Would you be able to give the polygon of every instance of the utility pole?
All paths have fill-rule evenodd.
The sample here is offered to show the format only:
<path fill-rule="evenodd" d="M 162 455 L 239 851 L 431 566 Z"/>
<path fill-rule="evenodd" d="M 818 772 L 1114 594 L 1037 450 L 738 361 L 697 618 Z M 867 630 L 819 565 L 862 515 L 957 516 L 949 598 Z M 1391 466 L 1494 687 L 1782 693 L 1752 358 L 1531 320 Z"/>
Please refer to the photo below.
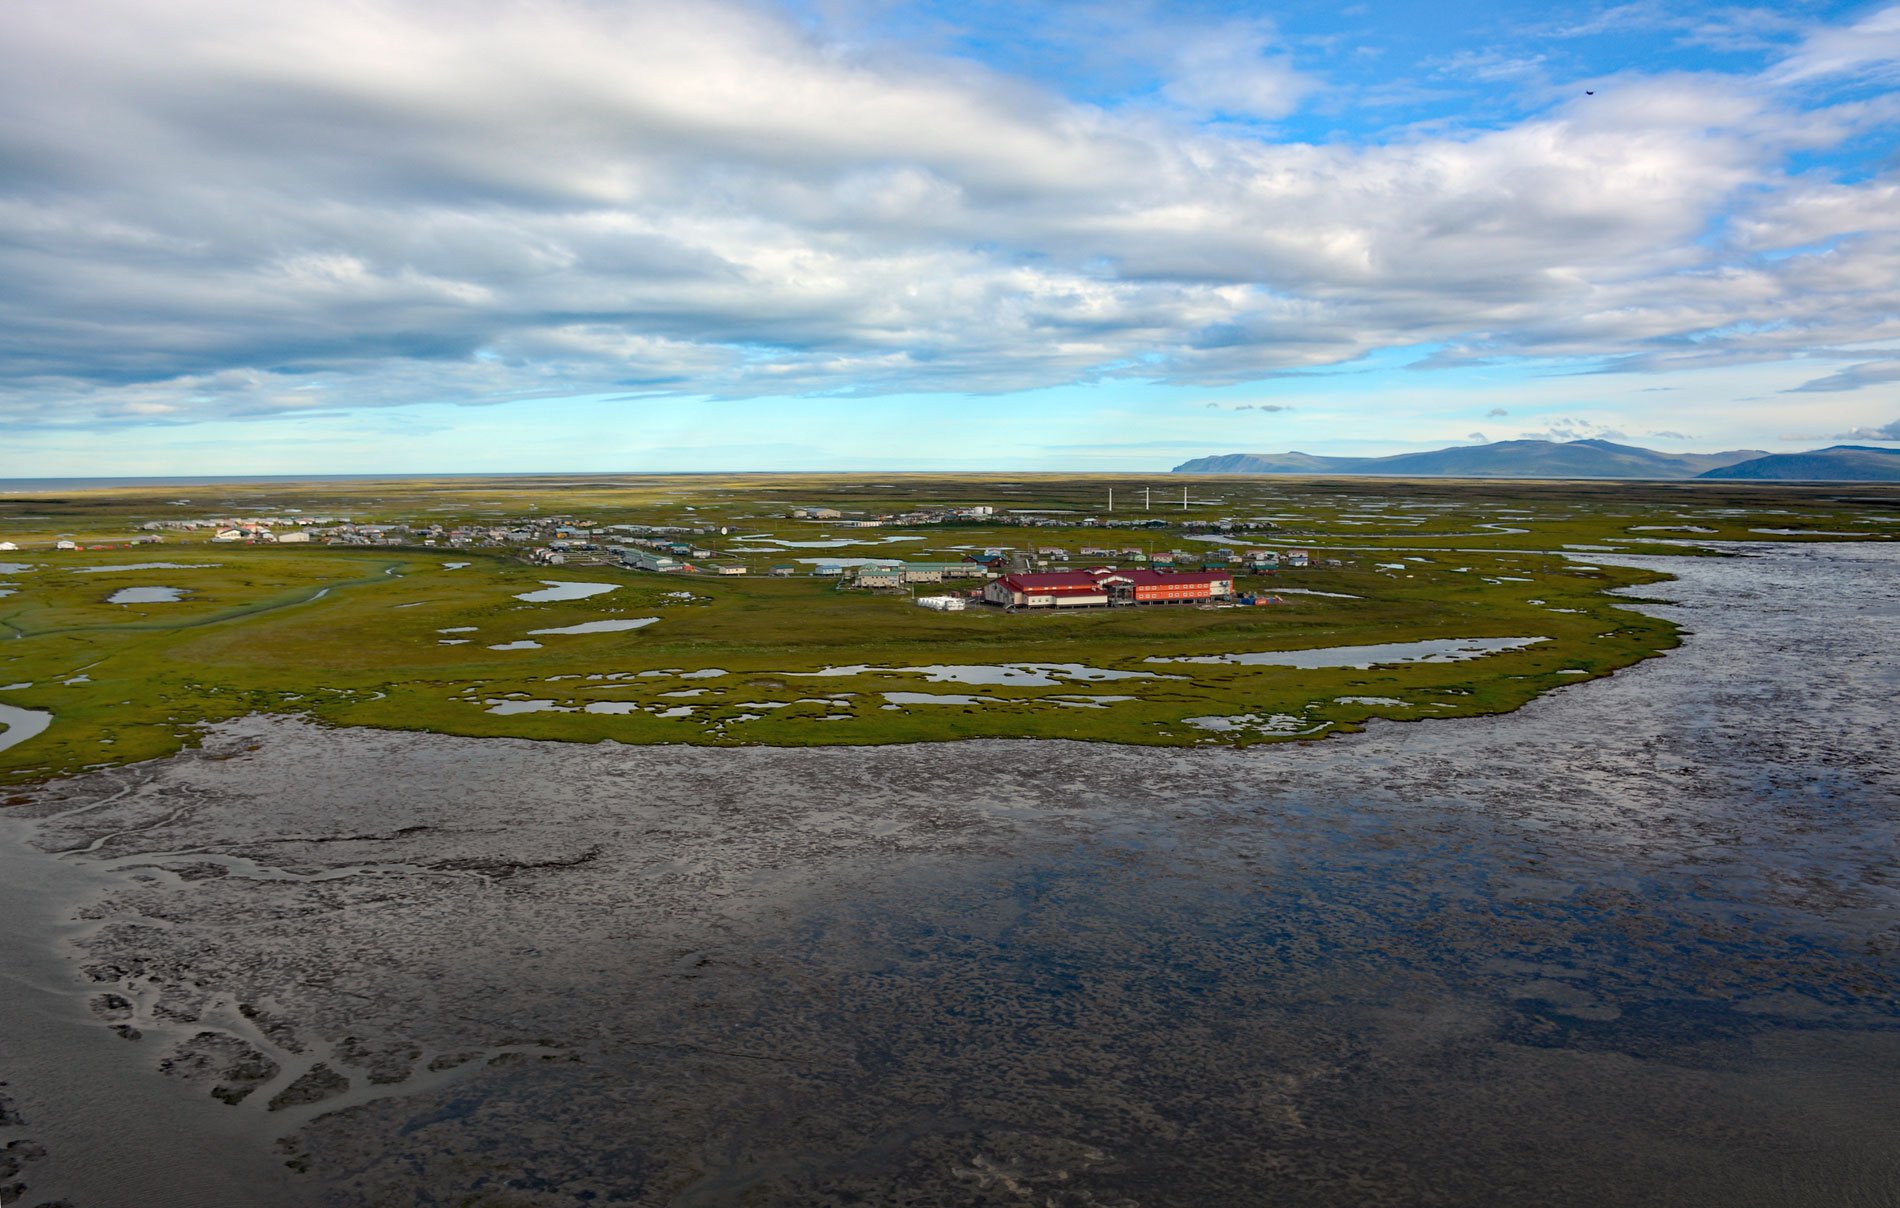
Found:
<path fill-rule="evenodd" d="M 1107 511 L 1112 514 L 1113 510 L 1113 490 L 1111 486 L 1108 490 L 1108 498 Z"/>
<path fill-rule="evenodd" d="M 1144 512 L 1151 511 L 1151 488 L 1144 488 Z"/>
<path fill-rule="evenodd" d="M 1184 486 L 1183 490 L 1182 509 L 1184 512 L 1188 510 L 1189 504 L 1188 488 Z"/>

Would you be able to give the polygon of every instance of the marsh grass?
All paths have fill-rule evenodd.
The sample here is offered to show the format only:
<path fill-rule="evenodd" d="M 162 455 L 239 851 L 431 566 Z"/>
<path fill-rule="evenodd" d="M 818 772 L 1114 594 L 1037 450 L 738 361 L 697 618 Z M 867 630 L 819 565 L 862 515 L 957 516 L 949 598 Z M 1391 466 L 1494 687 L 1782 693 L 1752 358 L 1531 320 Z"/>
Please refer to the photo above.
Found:
<path fill-rule="evenodd" d="M 843 531 L 782 519 L 791 503 L 823 502 L 870 512 L 972 502 L 1097 513 L 1110 485 L 1126 500 L 1143 482 L 1061 477 L 884 476 L 839 479 L 774 476 L 466 480 L 122 490 L 0 497 L 0 535 L 23 545 L 0 607 L 0 684 L 31 683 L 0 700 L 56 713 L 51 730 L 0 755 L 0 778 L 12 781 L 165 755 L 190 742 L 202 724 L 258 711 L 300 713 L 336 724 L 588 742 L 819 745 L 936 741 L 972 737 L 1056 737 L 1157 745 L 1288 741 L 1270 729 L 1197 730 L 1185 718 L 1282 715 L 1315 735 L 1355 730 L 1375 718 L 1411 720 L 1505 712 L 1552 688 L 1607 674 L 1673 647 L 1678 631 L 1607 592 L 1655 581 L 1655 574 L 1563 557 L 1574 545 L 1676 554 L 1705 552 L 1661 540 L 1762 540 L 1750 528 L 1866 531 L 1869 540 L 1894 538 L 1900 491 L 1698 484 L 1463 483 L 1231 478 L 1192 482 L 1190 517 L 1277 515 L 1275 533 L 1232 540 L 1232 548 L 1303 545 L 1343 563 L 1240 581 L 1241 590 L 1311 589 L 1264 608 L 1159 607 L 1060 614 L 939 613 L 913 607 L 906 596 L 839 590 L 832 579 L 646 575 L 602 566 L 533 568 L 506 551 L 380 547 L 219 545 L 176 536 L 157 546 L 52 553 L 57 534 L 109 545 L 147 519 L 301 509 L 373 522 L 577 515 L 608 523 L 727 525 L 730 535 L 697 539 L 724 549 L 750 533 L 795 540 Z M 1514 635 L 1549 640 L 1464 662 L 1325 669 L 1143 662 L 1146 658 Z M 950 559 L 953 546 L 1214 548 L 1177 532 L 957 525 L 909 530 L 923 542 L 814 552 Z M 898 667 L 1051 663 L 1182 676 L 1033 686 L 936 684 L 903 672 L 809 677 L 828 666 Z M 540 649 L 490 650 L 536 630 L 641 615 L 659 622 L 619 633 L 542 636 Z M 617 590 L 583 600 L 532 605 L 513 598 L 550 578 L 610 582 Z M 111 591 L 140 584 L 187 588 L 177 603 L 112 605 Z M 884 707 L 886 691 L 978 695 L 982 704 Z M 551 699 L 560 712 L 490 714 L 490 700 Z M 157 561 L 218 564 L 109 574 L 73 573 L 81 568 Z M 814 550 L 744 556 L 758 571 Z M 1135 696 L 1098 707 L 1059 703 L 1059 696 Z M 687 686 L 706 690 L 690 698 L 660 696 Z M 633 712 L 585 712 L 609 701 Z"/>

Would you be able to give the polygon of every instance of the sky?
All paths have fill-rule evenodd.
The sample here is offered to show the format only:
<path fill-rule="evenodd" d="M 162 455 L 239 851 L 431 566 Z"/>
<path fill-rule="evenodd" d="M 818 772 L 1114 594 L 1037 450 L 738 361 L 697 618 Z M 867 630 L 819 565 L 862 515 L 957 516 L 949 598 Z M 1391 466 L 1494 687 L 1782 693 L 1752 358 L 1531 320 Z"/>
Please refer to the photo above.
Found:
<path fill-rule="evenodd" d="M 1900 3 L 1357 3 L 627 2 L 623 0 L 11 0 L 0 12 L 0 477 L 302 473 L 801 470 L 1152 470 L 1223 451 L 1383 454 L 1481 441 L 1599 437 L 1673 451 L 1900 443 Z"/>

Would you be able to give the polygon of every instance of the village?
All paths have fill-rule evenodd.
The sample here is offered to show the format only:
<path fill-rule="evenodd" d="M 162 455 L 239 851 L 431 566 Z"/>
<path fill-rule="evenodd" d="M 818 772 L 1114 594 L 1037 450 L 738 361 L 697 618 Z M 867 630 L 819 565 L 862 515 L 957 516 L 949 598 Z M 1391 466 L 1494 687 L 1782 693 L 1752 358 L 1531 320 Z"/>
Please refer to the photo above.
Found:
<path fill-rule="evenodd" d="M 1098 545 L 989 546 L 963 551 L 955 561 L 890 558 L 814 559 L 805 571 L 792 561 L 768 564 L 766 574 L 775 577 L 809 576 L 835 579 L 839 587 L 871 591 L 913 591 L 916 585 L 974 580 L 978 587 L 913 597 L 919 606 L 957 612 L 975 603 L 1011 610 L 1172 603 L 1267 603 L 1275 598 L 1236 592 L 1234 574 L 1267 575 L 1312 564 L 1309 550 L 1246 548 L 1237 540 L 1235 546 L 1218 546 L 1201 551 Z M 737 575 L 752 574 L 755 568 L 684 537 L 729 534 L 729 527 L 678 529 L 620 525 L 586 528 L 557 527 L 547 544 L 530 550 L 531 559 L 549 565 L 607 562 L 654 573 Z M 1171 521 L 1153 516 L 1131 519 L 1028 510 L 1013 512 L 984 504 L 865 515 L 827 506 L 793 506 L 784 518 L 841 530 L 957 525 L 986 527 L 1179 529 L 1198 538 L 1276 530 L 1274 523 L 1231 519 Z"/>
<path fill-rule="evenodd" d="M 180 650 L 196 676 L 149 706 L 163 724 L 184 692 L 202 717 L 276 693 L 289 704 L 318 700 L 323 716 L 532 736 L 791 744 L 1037 735 L 1172 744 L 1269 741 L 1376 712 L 1484 704 L 1594 670 L 1597 648 L 1651 649 L 1654 635 L 1606 623 L 1594 598 L 1612 572 L 1553 561 L 1551 545 L 1591 547 L 1678 515 L 1673 497 L 1634 513 L 1584 490 L 1567 508 L 1472 490 L 1456 510 L 1432 491 L 1201 483 L 1147 512 L 1142 486 L 1093 480 L 801 477 L 241 485 L 0 501 L 0 534 L 23 549 L 0 555 L 0 625 L 15 633 L 83 636 L 9 647 L 18 665 L 3 682 L 74 697 L 99 674 L 72 685 L 70 644 L 123 650 L 163 678 Z M 1342 664 L 1316 679 L 1231 670 L 1274 650 L 1381 648 L 1391 641 L 1540 641 L 1534 661 L 1501 654 L 1482 702 L 1450 691 L 1473 683 L 1472 668 L 1418 672 L 1447 695 L 1420 698 Z M 71 748 L 72 761 L 133 754 L 115 712 Z M 296 634 L 308 667 L 289 680 L 273 652 L 278 634 Z M 257 654 L 208 682 L 198 666 L 227 667 L 237 633 L 257 634 Z M 1688 513 L 1713 533 L 1769 520 Z M 968 676 L 978 690 L 918 688 L 918 676 Z M 1127 682 L 1095 695 L 1084 685 L 1099 672 Z M 1198 661 L 1213 670 L 1157 669 L 1150 661 Z M 1018 672 L 1020 666 L 1085 668 L 1087 673 Z M 338 680 L 337 658 L 358 669 L 356 680 Z M 1456 647 L 1458 661 L 1493 653 Z"/>
<path fill-rule="evenodd" d="M 831 579 L 839 590 L 909 594 L 921 608 L 957 612 L 974 605 L 1007 610 L 1062 610 L 1160 604 L 1249 605 L 1279 602 L 1272 595 L 1238 591 L 1236 575 L 1264 576 L 1313 564 L 1307 549 L 1260 547 L 1245 539 L 1257 535 L 1290 536 L 1276 523 L 1262 520 L 1162 518 L 1144 512 L 1132 517 L 1115 515 L 1112 492 L 1103 515 L 1001 509 L 984 503 L 871 514 L 818 505 L 788 507 L 778 519 L 823 527 L 826 540 L 806 542 L 736 531 L 733 523 L 609 523 L 568 515 L 514 517 L 478 524 L 392 520 L 375 523 L 288 508 L 272 514 L 212 516 L 145 521 L 132 536 L 103 542 L 62 535 L 52 544 L 55 550 L 126 548 L 174 539 L 233 545 L 271 546 L 303 544 L 505 551 L 540 566 L 607 566 L 666 575 L 809 577 Z M 830 536 L 835 531 L 932 527 L 1140 530 L 1151 538 L 1141 545 L 1121 544 L 959 546 L 948 559 L 878 557 L 789 559 L 793 547 L 851 543 Z M 1209 546 L 1200 550 L 1156 547 L 1153 537 L 1171 529 Z M 752 563 L 746 555 L 772 551 L 745 542 L 769 541 L 785 548 L 786 560 Z M 918 594 L 918 585 L 937 585 L 937 593 Z"/>

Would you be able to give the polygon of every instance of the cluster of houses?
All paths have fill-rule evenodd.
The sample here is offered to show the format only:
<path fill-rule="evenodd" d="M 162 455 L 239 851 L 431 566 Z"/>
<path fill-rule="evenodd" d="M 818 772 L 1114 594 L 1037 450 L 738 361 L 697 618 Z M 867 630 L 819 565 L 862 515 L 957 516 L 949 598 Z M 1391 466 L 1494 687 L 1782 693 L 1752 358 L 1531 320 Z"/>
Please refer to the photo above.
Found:
<path fill-rule="evenodd" d="M 417 534 L 406 525 L 357 525 L 345 517 L 297 516 L 232 517 L 153 521 L 140 526 L 148 533 L 162 531 L 197 532 L 209 529 L 211 541 L 220 543 L 295 544 L 319 541 L 326 544 L 399 545 L 416 543 Z"/>
<path fill-rule="evenodd" d="M 231 530 L 244 534 L 275 533 L 279 531 L 350 524 L 349 518 L 304 515 L 297 513 L 273 516 L 238 517 L 234 516 L 150 521 L 140 524 L 141 531 L 152 533 L 168 531 L 179 532 L 195 532 L 211 529 L 217 536 Z"/>
<path fill-rule="evenodd" d="M 163 537 L 153 534 L 143 534 L 127 539 L 82 544 L 71 536 L 62 536 L 56 539 L 53 545 L 54 551 L 101 550 L 113 550 L 162 543 Z M 21 548 L 13 541 L 0 541 L 0 552 L 15 552 Z"/>
<path fill-rule="evenodd" d="M 1001 510 L 989 505 L 970 505 L 897 513 L 860 513 L 822 506 L 791 507 L 785 514 L 788 518 L 808 522 L 821 522 L 835 528 L 874 528 L 878 527 L 971 524 L 994 526 L 1057 528 L 1091 527 L 1115 529 L 1166 529 L 1174 522 L 1153 516 L 1131 517 L 1078 516 L 1070 512 Z M 1272 528 L 1271 523 L 1243 523 L 1231 521 L 1205 522 L 1224 526 L 1222 531 L 1257 527 Z"/>
<path fill-rule="evenodd" d="M 438 523 L 356 524 L 347 518 L 298 516 L 150 522 L 144 529 L 213 530 L 213 541 L 276 543 L 313 540 L 335 545 L 415 545 L 456 548 L 495 547 L 528 547 L 529 560 L 544 564 L 603 562 L 617 560 L 625 546 L 637 546 L 685 559 L 713 558 L 713 552 L 678 538 L 727 532 L 724 528 L 700 525 L 598 525 L 592 520 L 558 516 L 507 519 L 488 524 L 446 526 Z"/>
<path fill-rule="evenodd" d="M 1303 567 L 1311 563 L 1310 551 L 1303 549 L 1276 550 L 1259 548 L 1240 550 L 1224 547 L 1199 551 L 1165 550 L 1150 553 L 1131 548 L 1124 549 L 1084 546 L 1075 555 L 1083 560 L 1117 561 L 1160 568 L 1198 567 L 1203 570 L 1216 570 L 1225 567 L 1243 567 L 1252 573 L 1266 573 L 1283 566 Z M 1069 561 L 1070 555 L 1065 551 L 1044 548 L 1036 551 L 1039 564 Z"/>
<path fill-rule="evenodd" d="M 1231 596 L 1235 572 L 1264 573 L 1311 564 L 1308 550 L 1247 548 L 1238 540 L 1233 547 L 1196 550 L 1159 550 L 1089 544 L 1073 551 L 1058 546 L 996 547 L 970 552 L 958 561 L 875 560 L 848 565 L 826 560 L 806 570 L 788 561 L 769 566 L 772 577 L 803 575 L 836 577 L 846 586 L 883 589 L 967 579 L 984 581 L 981 589 L 924 598 L 924 606 L 955 610 L 976 599 L 1008 607 L 1069 607 L 1089 604 L 1186 602 Z M 212 541 L 257 544 L 320 542 L 329 545 L 511 547 L 539 565 L 611 564 L 649 572 L 744 575 L 751 569 L 701 541 L 730 534 L 730 528 L 714 524 L 602 524 L 569 516 L 530 516 L 454 525 L 427 522 L 359 524 L 347 517 L 306 515 L 291 509 L 283 515 L 156 520 L 144 524 L 138 541 L 158 541 L 158 532 L 210 532 Z M 789 508 L 791 518 L 845 528 L 955 524 L 1156 529 L 1172 527 L 1237 534 L 1274 526 L 1266 521 L 1170 521 L 1147 516 L 1127 518 L 1001 511 L 989 505 L 967 505 L 885 515 L 849 514 L 837 508 L 814 506 Z M 1072 562 L 1095 569 L 1067 571 Z"/>
<path fill-rule="evenodd" d="M 792 508 L 785 515 L 791 519 L 813 522 L 824 522 L 836 528 L 873 528 L 889 526 L 915 526 L 978 522 L 987 523 L 1009 523 L 998 518 L 996 509 L 988 505 L 971 505 L 950 508 L 918 510 L 900 513 L 882 513 L 878 514 L 848 513 L 836 508 L 817 506 Z"/>
<path fill-rule="evenodd" d="M 893 561 L 868 562 L 857 566 L 854 574 L 846 568 L 821 565 L 812 571 L 812 575 L 842 575 L 851 573 L 852 586 L 868 588 L 901 587 L 916 583 L 931 583 L 954 579 L 986 579 L 997 573 L 989 564 L 981 560 L 968 560 L 947 562 Z"/>

